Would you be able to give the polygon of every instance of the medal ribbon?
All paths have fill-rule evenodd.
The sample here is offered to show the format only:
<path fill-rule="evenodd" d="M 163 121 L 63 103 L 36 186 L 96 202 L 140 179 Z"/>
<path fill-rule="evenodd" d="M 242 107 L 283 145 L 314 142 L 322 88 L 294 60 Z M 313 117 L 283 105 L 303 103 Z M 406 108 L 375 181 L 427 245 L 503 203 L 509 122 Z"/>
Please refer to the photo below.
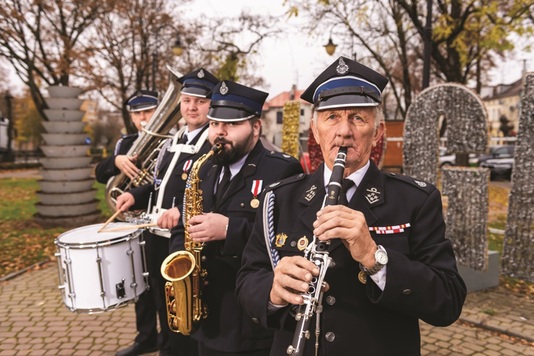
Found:
<path fill-rule="evenodd" d="M 192 165 L 192 160 L 188 160 L 184 163 L 183 170 L 186 174 L 188 172 Z"/>
<path fill-rule="evenodd" d="M 263 180 L 253 180 L 252 187 L 251 191 L 254 197 L 257 197 L 261 192 L 262 188 Z"/>

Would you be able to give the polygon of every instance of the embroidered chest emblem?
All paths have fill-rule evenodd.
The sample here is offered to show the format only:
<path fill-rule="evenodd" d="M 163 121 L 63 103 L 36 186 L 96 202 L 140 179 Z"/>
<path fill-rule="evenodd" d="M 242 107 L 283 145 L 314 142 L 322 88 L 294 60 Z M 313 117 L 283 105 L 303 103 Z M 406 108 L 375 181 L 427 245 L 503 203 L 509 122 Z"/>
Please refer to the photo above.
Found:
<path fill-rule="evenodd" d="M 313 185 L 306 191 L 306 193 L 304 197 L 308 202 L 312 200 L 316 194 L 317 186 Z"/>
<path fill-rule="evenodd" d="M 375 188 L 369 188 L 371 189 L 367 189 L 367 193 L 365 196 L 365 197 L 370 204 L 372 204 L 377 203 L 380 199 L 380 195 L 381 193 Z"/>

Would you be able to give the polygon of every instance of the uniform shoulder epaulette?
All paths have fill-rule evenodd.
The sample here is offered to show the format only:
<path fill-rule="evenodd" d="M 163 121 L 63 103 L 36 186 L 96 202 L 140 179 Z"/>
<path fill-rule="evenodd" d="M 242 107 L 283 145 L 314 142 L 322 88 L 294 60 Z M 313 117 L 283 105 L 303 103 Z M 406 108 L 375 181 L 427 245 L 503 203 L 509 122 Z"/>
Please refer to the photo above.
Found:
<path fill-rule="evenodd" d="M 283 152 L 279 152 L 274 150 L 272 150 L 268 152 L 267 157 L 277 158 L 286 161 L 290 159 L 294 159 L 294 157 L 288 154 Z"/>
<path fill-rule="evenodd" d="M 295 175 L 270 184 L 270 185 L 267 186 L 266 191 L 273 190 L 279 188 L 283 186 L 297 182 L 305 178 L 307 174 L 301 173 L 296 175 Z"/>
<path fill-rule="evenodd" d="M 416 187 L 424 191 L 429 193 L 435 189 L 435 187 L 433 184 L 408 176 L 395 173 L 387 173 L 387 176 L 400 181 L 404 182 L 408 184 Z"/>

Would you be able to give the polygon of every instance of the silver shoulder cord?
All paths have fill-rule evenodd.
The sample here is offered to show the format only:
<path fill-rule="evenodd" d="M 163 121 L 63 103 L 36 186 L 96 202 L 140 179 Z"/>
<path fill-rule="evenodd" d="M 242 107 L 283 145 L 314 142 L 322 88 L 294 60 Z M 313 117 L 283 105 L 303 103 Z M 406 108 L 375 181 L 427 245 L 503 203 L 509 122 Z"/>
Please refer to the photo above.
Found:
<path fill-rule="evenodd" d="M 270 191 L 266 195 L 263 204 L 263 228 L 266 247 L 270 260 L 272 266 L 273 272 L 280 259 L 278 251 L 273 247 L 275 238 L 274 227 L 274 208 L 275 196 L 274 192 Z"/>

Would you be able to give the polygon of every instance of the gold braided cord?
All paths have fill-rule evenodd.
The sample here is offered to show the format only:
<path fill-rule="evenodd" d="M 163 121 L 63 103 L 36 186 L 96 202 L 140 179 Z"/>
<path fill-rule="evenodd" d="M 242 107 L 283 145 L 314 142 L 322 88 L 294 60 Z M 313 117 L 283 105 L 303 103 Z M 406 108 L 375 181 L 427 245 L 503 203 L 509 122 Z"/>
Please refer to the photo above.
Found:
<path fill-rule="evenodd" d="M 283 111 L 282 145 L 282 151 L 298 159 L 299 157 L 299 127 L 300 105 L 299 101 L 289 101 L 285 103 Z"/>

